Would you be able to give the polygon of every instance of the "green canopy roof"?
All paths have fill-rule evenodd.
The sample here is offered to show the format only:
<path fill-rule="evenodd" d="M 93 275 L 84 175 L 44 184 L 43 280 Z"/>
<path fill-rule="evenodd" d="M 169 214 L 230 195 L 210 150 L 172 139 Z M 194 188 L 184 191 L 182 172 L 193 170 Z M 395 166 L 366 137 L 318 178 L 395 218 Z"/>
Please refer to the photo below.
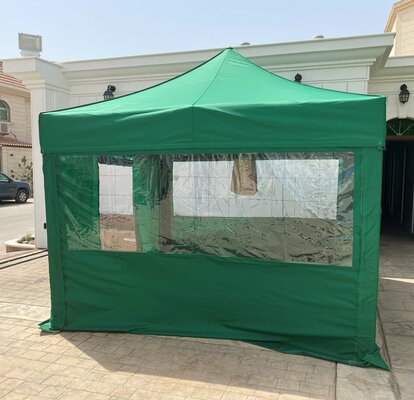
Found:
<path fill-rule="evenodd" d="M 275 75 L 256 65 L 232 49 L 226 49 L 210 60 L 185 74 L 150 88 L 111 100 L 58 111 L 42 113 L 40 117 L 40 136 L 42 151 L 46 153 L 95 152 L 107 153 L 131 150 L 156 153 L 200 151 L 235 150 L 257 151 L 286 148 L 310 147 L 314 148 L 343 147 L 380 147 L 384 145 L 385 129 L 385 98 L 327 90 L 296 83 Z"/>

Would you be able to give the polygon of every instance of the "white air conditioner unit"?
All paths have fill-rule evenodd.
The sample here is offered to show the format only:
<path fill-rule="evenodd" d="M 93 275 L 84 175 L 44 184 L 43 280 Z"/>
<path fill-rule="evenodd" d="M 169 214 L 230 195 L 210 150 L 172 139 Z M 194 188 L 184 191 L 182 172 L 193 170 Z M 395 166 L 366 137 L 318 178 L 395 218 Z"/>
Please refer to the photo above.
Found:
<path fill-rule="evenodd" d="M 9 123 L 5 122 L 0 122 L 0 134 L 7 135 L 10 133 L 10 129 L 8 128 L 10 128 Z"/>

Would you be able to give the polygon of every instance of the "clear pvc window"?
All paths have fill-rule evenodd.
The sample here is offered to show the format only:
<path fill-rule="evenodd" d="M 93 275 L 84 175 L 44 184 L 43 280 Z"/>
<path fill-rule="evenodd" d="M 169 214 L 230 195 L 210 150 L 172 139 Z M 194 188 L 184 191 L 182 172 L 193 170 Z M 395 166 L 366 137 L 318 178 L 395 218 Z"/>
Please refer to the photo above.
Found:
<path fill-rule="evenodd" d="M 136 251 L 136 242 L 134 216 L 133 209 L 133 171 L 132 162 L 111 158 L 102 157 L 99 161 L 98 165 L 99 169 L 99 208 L 101 248 L 104 250 L 125 251 Z"/>
<path fill-rule="evenodd" d="M 85 166 L 90 169 L 88 173 L 83 172 L 83 178 L 94 182 L 84 182 L 85 187 L 92 188 L 84 201 L 93 204 L 91 208 L 86 207 L 74 208 L 68 191 L 62 190 L 66 195 L 65 226 L 68 249 L 85 248 L 98 248 L 102 250 L 202 254 L 226 257 L 241 257 L 290 262 L 343 265 L 352 265 L 354 162 L 353 153 L 308 153 L 195 154 L 183 155 L 80 156 L 74 158 L 88 157 L 88 161 L 70 163 L 71 168 L 79 167 L 79 175 Z M 76 224 L 76 218 L 88 215 L 81 210 L 91 210 L 94 217 L 90 219 L 90 226 L 97 225 L 96 229 L 87 229 L 83 223 Z"/>
<path fill-rule="evenodd" d="M 294 218 L 315 218 L 335 220 L 337 216 L 337 206 L 339 159 L 317 160 L 285 159 L 254 160 L 242 156 L 232 161 L 185 161 L 173 163 L 173 204 L 175 216 L 221 217 Z"/>

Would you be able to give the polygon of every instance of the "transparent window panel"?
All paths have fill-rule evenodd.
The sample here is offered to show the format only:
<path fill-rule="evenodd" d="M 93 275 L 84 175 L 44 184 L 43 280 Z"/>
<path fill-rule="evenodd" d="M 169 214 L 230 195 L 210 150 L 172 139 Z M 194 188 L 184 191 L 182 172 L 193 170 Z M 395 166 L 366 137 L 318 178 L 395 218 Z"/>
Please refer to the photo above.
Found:
<path fill-rule="evenodd" d="M 68 249 L 98 249 L 102 250 L 200 254 L 228 257 L 239 257 L 288 262 L 352 266 L 353 235 L 354 157 L 352 152 L 322 153 L 301 153 L 197 154 L 105 156 L 60 156 L 58 187 L 64 237 Z"/>
<path fill-rule="evenodd" d="M 352 265 L 353 207 L 353 153 L 274 153 L 242 155 L 245 164 L 240 164 L 240 154 L 214 155 L 192 155 L 172 157 L 172 219 L 171 251 L 279 260 L 289 262 L 347 265 Z M 247 186 L 243 189 L 243 178 L 239 173 L 247 178 Z M 235 163 L 240 171 L 235 174 Z M 234 179 L 239 179 L 238 185 L 234 185 Z"/>
<path fill-rule="evenodd" d="M 283 160 L 274 159 L 256 160 L 256 193 L 244 194 L 235 193 L 232 183 L 232 161 L 181 161 L 173 163 L 173 176 L 174 188 L 173 195 L 174 215 L 196 217 L 255 217 L 268 218 L 272 217 L 336 219 L 337 213 L 338 180 L 339 160 L 323 160 L 315 159 L 305 160 L 287 159 Z M 227 200 L 226 204 L 222 200 Z"/>
<path fill-rule="evenodd" d="M 99 213 L 100 231 L 101 247 L 103 250 L 122 251 L 136 251 L 136 246 L 135 223 L 133 214 L 133 190 L 132 165 L 122 165 L 122 161 L 109 158 L 103 158 L 99 164 Z"/>

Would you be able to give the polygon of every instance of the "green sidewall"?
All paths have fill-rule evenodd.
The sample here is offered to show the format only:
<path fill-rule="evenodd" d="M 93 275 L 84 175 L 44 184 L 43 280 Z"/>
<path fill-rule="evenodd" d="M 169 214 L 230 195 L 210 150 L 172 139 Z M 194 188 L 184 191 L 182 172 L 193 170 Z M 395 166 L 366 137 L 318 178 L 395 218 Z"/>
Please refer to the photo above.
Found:
<path fill-rule="evenodd" d="M 46 191 L 52 306 L 51 321 L 45 325 L 47 330 L 117 331 L 150 334 L 238 339 L 294 354 L 305 354 L 354 365 L 386 367 L 375 343 L 379 240 L 380 192 L 382 151 L 377 149 L 354 149 L 355 167 L 353 267 L 345 267 L 287 263 L 251 259 L 185 254 L 139 253 L 92 250 L 71 250 L 61 245 L 66 242 L 67 216 L 66 204 L 61 202 L 59 194 L 68 181 L 56 183 L 56 176 L 61 177 L 64 164 L 54 154 L 45 154 L 44 161 Z M 86 173 L 80 179 L 78 193 L 79 201 L 90 204 L 90 209 L 81 210 L 85 215 L 83 231 L 99 244 L 98 187 L 97 162 L 91 162 L 94 157 L 88 157 L 82 168 Z M 145 205 L 149 203 L 135 192 L 136 211 L 152 216 Z M 138 188 L 139 177 L 135 170 L 134 181 Z"/>

